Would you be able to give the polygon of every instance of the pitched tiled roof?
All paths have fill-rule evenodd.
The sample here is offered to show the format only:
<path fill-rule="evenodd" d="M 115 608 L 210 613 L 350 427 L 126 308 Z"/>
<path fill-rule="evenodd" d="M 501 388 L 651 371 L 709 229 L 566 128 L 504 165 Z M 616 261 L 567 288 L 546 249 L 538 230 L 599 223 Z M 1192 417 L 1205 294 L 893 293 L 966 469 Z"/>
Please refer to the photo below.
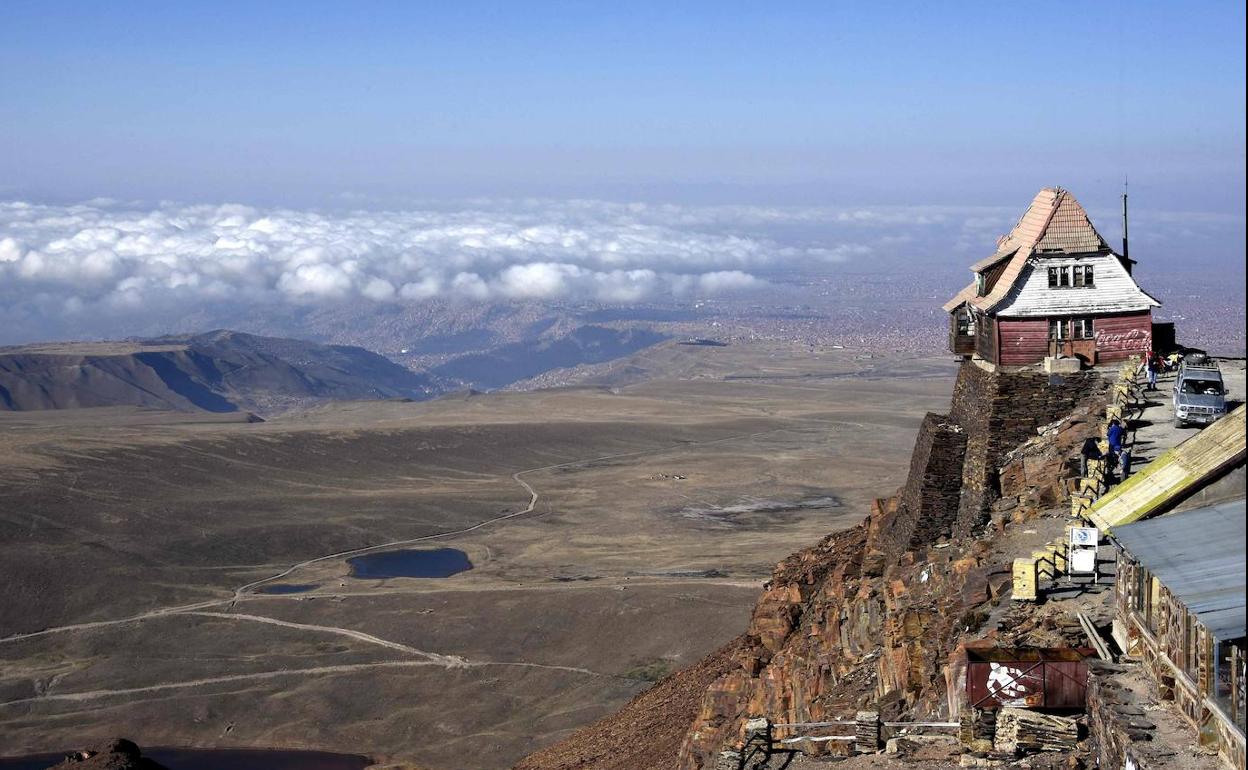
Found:
<path fill-rule="evenodd" d="M 999 279 L 986 296 L 978 297 L 974 283 L 960 291 L 944 308 L 950 312 L 964 302 L 988 312 L 1008 297 L 1032 256 L 1049 256 L 1109 252 L 1110 248 L 1091 223 L 1087 213 L 1070 192 L 1058 187 L 1042 189 L 1034 198 L 1027 210 L 1007 236 L 1000 242 L 996 253 L 972 266 L 973 272 L 981 272 L 1006 259 L 1010 260 Z"/>
<path fill-rule="evenodd" d="M 964 303 L 974 299 L 976 295 L 976 284 L 973 282 L 961 290 L 949 301 L 943 307 L 945 312 L 952 312 Z"/>
<path fill-rule="evenodd" d="M 1052 209 L 1052 213 L 1044 230 L 1034 247 L 1036 252 L 1046 254 L 1057 252 L 1068 254 L 1079 254 L 1110 250 L 1108 245 L 1092 225 L 1086 212 L 1071 193 L 1059 188 Z"/>
<path fill-rule="evenodd" d="M 1012 256 L 1017 249 L 1006 249 L 999 250 L 991 256 L 980 261 L 971 266 L 971 270 L 977 273 L 987 269 Z"/>

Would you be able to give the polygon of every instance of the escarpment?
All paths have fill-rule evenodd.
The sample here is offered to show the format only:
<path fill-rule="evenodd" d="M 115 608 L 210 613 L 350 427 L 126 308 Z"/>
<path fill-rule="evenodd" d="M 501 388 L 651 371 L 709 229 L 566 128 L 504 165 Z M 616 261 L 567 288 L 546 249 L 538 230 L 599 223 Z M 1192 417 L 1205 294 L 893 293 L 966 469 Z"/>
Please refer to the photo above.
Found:
<path fill-rule="evenodd" d="M 949 415 L 928 414 L 916 440 L 907 484 L 893 496 L 877 500 L 861 525 L 834 534 L 779 563 L 757 605 L 733 667 L 707 689 L 698 714 L 680 748 L 677 766 L 683 770 L 713 768 L 717 754 L 741 739 L 744 721 L 763 716 L 778 724 L 852 719 L 856 709 L 871 708 L 887 719 L 935 717 L 947 712 L 944 664 L 963 637 L 980 630 L 1010 583 L 1007 555 L 994 552 L 991 533 L 1005 516 L 1024 517 L 1056 495 L 1051 481 L 1046 489 L 1025 484 L 1028 473 L 1054 480 L 1068 477 L 1069 456 L 1095 426 L 1076 417 L 1102 408 L 1108 384 L 1096 371 L 1054 377 L 1036 372 L 988 371 L 969 361 L 960 370 Z M 825 745 L 809 747 L 811 751 L 837 751 Z M 1001 500 L 1003 480 L 1009 499 Z"/>

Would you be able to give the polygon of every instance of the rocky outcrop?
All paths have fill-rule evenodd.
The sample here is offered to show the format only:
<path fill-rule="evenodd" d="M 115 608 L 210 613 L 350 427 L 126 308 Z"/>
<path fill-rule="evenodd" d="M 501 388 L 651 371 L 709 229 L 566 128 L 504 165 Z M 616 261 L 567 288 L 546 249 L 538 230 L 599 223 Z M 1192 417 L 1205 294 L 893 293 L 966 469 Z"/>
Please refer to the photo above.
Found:
<path fill-rule="evenodd" d="M 1020 520 L 1032 517 L 1041 510 L 1061 505 L 1075 487 L 1081 475 L 1079 452 L 1087 438 L 1102 439 L 1104 414 L 1098 402 L 1086 402 L 1060 420 L 1040 429 L 1040 435 L 1034 437 L 1007 454 L 1003 460 L 999 475 L 1001 500 L 1008 502 L 1015 519 Z"/>
<path fill-rule="evenodd" d="M 139 747 L 131 741 L 119 737 L 95 749 L 81 751 L 68 755 L 64 761 L 54 766 L 55 770 L 168 770 L 165 766 L 159 764 L 150 759 L 143 757 Z"/>
<path fill-rule="evenodd" d="M 1094 372 L 1058 377 L 1032 372 L 987 371 L 967 362 L 960 371 L 949 416 L 927 415 L 916 442 L 909 479 L 897 496 L 876 501 L 867 520 L 792 556 L 778 565 L 755 609 L 736 667 L 711 685 L 680 751 L 681 770 L 711 769 L 718 752 L 741 742 L 746 719 L 765 716 L 777 724 L 844 720 L 865 707 L 880 712 L 883 719 L 932 717 L 946 712 L 944 665 L 959 643 L 979 630 L 1009 587 L 1008 561 L 993 553 L 983 527 L 1004 485 L 1017 499 L 1029 468 L 1038 474 L 1077 461 L 1078 448 L 1096 410 L 1104 408 L 1105 382 Z M 1049 430 L 1026 453 L 1009 454 L 1047 425 Z M 1062 428 L 1052 426 L 1074 411 L 1086 416 Z M 1002 476 L 999 469 L 1007 460 L 1024 464 Z M 820 744 L 811 751 L 839 751 L 837 744 Z"/>

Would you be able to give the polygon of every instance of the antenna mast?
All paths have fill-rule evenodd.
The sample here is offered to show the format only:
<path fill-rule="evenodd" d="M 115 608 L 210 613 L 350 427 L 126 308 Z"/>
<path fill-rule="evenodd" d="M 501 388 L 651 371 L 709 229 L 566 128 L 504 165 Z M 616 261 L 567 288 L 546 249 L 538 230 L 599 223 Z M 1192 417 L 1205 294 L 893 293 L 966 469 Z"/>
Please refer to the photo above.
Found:
<path fill-rule="evenodd" d="M 1128 180 L 1124 175 L 1124 191 L 1122 195 L 1122 261 L 1129 274 L 1131 270 L 1131 262 L 1129 256 L 1128 225 Z"/>

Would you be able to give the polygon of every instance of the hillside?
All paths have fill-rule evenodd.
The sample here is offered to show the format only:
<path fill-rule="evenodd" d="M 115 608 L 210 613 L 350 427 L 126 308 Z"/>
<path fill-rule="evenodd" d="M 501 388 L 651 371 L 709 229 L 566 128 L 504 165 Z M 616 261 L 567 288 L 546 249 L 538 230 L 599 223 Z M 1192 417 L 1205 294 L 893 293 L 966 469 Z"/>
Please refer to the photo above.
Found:
<path fill-rule="evenodd" d="M 190 411 L 228 412 L 244 410 L 267 414 L 328 399 L 425 398 L 431 394 L 429 379 L 363 348 L 274 338 L 221 330 L 206 333 L 121 342 L 60 343 L 0 348 L 0 409 L 18 411 L 110 406 L 133 406 Z"/>
<path fill-rule="evenodd" d="M 801 543 L 853 525 L 882 485 L 903 482 L 905 461 L 894 449 L 910 444 L 925 412 L 947 404 L 954 370 L 947 360 L 873 357 L 861 352 L 736 343 L 725 347 L 656 347 L 645 366 L 682 375 L 614 388 L 570 387 L 527 393 L 499 392 L 436 399 L 334 402 L 251 424 L 235 413 L 157 411 L 131 408 L 0 412 L 0 559 L 7 599 L 0 607 L 0 757 L 57 752 L 125 735 L 141 746 L 312 750 L 354 754 L 437 770 L 499 770 L 627 707 L 623 725 L 645 723 L 674 756 L 706 690 L 736 659 L 728 654 L 694 665 L 739 635 L 771 566 Z M 419 554 L 431 548 L 460 550 L 473 567 L 444 578 L 358 576 L 351 560 L 370 552 Z M 573 747 L 567 754 L 619 752 L 609 733 Z M 828 442 L 828 435 L 860 435 L 851 452 Z M 616 767 L 654 768 L 647 753 Z M 672 686 L 650 687 L 669 671 L 683 671 Z"/>
<path fill-rule="evenodd" d="M 518 770 L 614 770 L 624 757 L 657 769 L 710 770 L 721 751 L 737 743 L 746 719 L 764 714 L 778 723 L 818 723 L 847 718 L 867 707 L 890 718 L 936 719 L 947 699 L 943 665 L 967 634 L 990 630 L 989 618 L 1009 581 L 1007 556 L 1018 548 L 997 542 L 1011 515 L 1032 524 L 1039 509 L 1056 503 L 1058 481 L 1038 489 L 998 489 L 992 476 L 1009 452 L 1036 434 L 1036 429 L 1063 419 L 1060 437 L 1045 444 L 1047 454 L 1031 463 L 1042 478 L 1061 479 L 1069 457 L 1096 427 L 1095 414 L 1104 409 L 1106 382 L 1093 371 L 1055 382 L 1035 373 L 988 373 L 971 364 L 962 364 L 948 414 L 928 414 L 919 429 L 906 482 L 894 495 L 876 500 L 856 526 L 836 531 L 779 563 L 755 605 L 752 616 L 728 662 L 717 654 L 656 684 L 653 705 L 644 696 L 616 714 L 584 728 L 518 764 Z M 651 725 L 664 719 L 686 727 L 656 732 Z M 1008 507 L 994 505 L 1004 492 L 1016 496 Z M 1052 628 L 1029 629 L 1036 635 L 1052 634 Z"/>

